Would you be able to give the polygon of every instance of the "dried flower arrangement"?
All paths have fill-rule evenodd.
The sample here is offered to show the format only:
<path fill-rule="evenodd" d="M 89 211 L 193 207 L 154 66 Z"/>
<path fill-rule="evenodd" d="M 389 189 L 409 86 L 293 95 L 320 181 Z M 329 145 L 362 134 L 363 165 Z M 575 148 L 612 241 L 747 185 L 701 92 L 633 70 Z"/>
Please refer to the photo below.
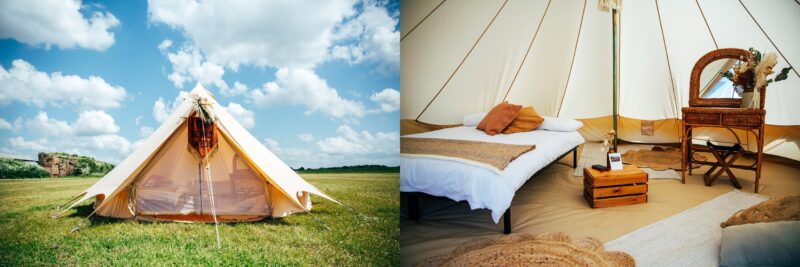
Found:
<path fill-rule="evenodd" d="M 604 137 L 603 144 L 604 149 L 608 152 L 610 152 L 612 147 L 614 146 L 613 143 L 614 137 L 616 133 L 613 129 L 610 129 L 606 134 Z"/>
<path fill-rule="evenodd" d="M 742 107 L 748 107 L 759 108 L 760 91 L 755 88 L 761 88 L 773 82 L 781 81 L 788 78 L 788 72 L 793 68 L 789 67 L 783 68 L 777 76 L 773 79 L 767 79 L 767 77 L 775 72 L 773 69 L 778 62 L 776 52 L 770 52 L 765 55 L 752 47 L 748 49 L 751 53 L 747 58 L 740 58 L 741 63 L 737 64 L 732 71 L 727 71 L 721 75 L 730 80 L 737 87 L 737 91 L 743 95 L 743 100 Z M 745 97 L 745 93 L 752 93 L 752 97 Z"/>

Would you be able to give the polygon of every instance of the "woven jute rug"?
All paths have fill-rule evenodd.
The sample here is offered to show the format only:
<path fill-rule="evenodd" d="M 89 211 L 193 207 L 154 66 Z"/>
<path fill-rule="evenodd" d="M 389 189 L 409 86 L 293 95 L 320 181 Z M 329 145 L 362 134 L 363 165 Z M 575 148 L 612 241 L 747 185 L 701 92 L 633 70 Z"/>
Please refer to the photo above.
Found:
<path fill-rule="evenodd" d="M 768 199 L 764 196 L 734 190 L 694 207 L 622 236 L 605 244 L 606 249 L 624 251 L 634 257 L 638 266 L 719 266 L 719 260 L 722 231 L 720 224 L 738 211 L 746 209 Z"/>
<path fill-rule="evenodd" d="M 661 171 L 669 169 L 677 170 L 681 170 L 681 149 L 670 147 L 663 147 L 655 146 L 651 149 L 629 150 L 622 155 L 622 161 L 627 164 L 631 164 L 640 167 L 646 167 L 654 170 Z M 706 157 L 702 155 L 695 154 L 693 159 L 705 161 Z"/>
<path fill-rule="evenodd" d="M 489 238 L 479 238 L 468 241 L 456 248 L 451 254 L 432 257 L 420 262 L 415 266 L 635 266 L 633 258 L 626 253 L 615 251 L 604 251 L 603 245 L 599 240 L 592 238 L 572 239 L 569 235 L 559 232 L 553 232 L 535 235 L 516 233 L 495 239 Z"/>
<path fill-rule="evenodd" d="M 756 223 L 783 221 L 800 221 L 800 195 L 795 195 L 793 196 L 787 196 L 771 199 L 749 208 L 738 212 L 720 225 L 720 226 L 724 228 L 728 226 Z"/>

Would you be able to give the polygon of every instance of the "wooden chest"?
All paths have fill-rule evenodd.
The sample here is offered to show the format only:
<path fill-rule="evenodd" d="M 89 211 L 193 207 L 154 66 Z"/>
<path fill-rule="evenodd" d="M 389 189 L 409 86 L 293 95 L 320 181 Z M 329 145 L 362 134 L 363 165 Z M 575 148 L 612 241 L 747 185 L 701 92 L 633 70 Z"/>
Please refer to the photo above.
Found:
<path fill-rule="evenodd" d="M 647 173 L 632 165 L 624 165 L 623 170 L 607 171 L 600 171 L 589 168 L 584 168 L 584 197 L 592 208 L 599 208 L 642 203 L 646 203 L 648 187 L 647 183 L 648 179 Z"/>

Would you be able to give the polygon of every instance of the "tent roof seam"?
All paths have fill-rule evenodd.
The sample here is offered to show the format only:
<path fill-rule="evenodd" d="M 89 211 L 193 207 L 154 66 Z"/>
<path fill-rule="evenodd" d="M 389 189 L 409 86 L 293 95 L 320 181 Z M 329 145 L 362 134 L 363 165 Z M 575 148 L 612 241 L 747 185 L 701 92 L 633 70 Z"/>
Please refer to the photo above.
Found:
<path fill-rule="evenodd" d="M 521 70 L 525 63 L 534 42 L 540 30 L 544 20 L 548 12 L 552 0 L 549 0 L 545 10 L 542 16 L 535 32 L 528 47 L 520 65 L 519 66 L 509 86 L 506 93 L 503 98 L 503 101 L 505 101 L 511 90 Z"/>
<path fill-rule="evenodd" d="M 402 36 L 400 40 L 401 42 L 409 35 L 420 25 L 425 21 L 426 21 L 428 17 L 432 15 L 446 0 L 443 0 L 433 9 L 419 22 L 410 30 L 403 36 Z"/>
<path fill-rule="evenodd" d="M 575 45 L 573 50 L 573 54 L 568 74 L 566 81 L 564 92 L 561 97 L 560 104 L 559 102 L 558 110 L 556 113 L 556 117 L 560 116 L 560 113 L 562 109 L 564 100 L 565 99 L 569 84 L 576 56 L 577 48 L 579 44 L 582 28 L 583 23 L 586 10 L 587 2 L 589 0 L 584 0 L 583 12 L 581 16 Z"/>
<path fill-rule="evenodd" d="M 793 72 L 800 78 L 800 73 L 798 73 L 797 69 L 793 67 L 793 66 L 789 61 L 783 54 L 776 44 L 773 41 L 770 37 L 765 31 L 748 9 L 744 4 L 742 0 L 739 0 L 740 3 L 745 10 L 764 35 L 790 67 L 792 67 Z"/>
<path fill-rule="evenodd" d="M 440 94 L 447 85 L 458 71 L 463 64 L 466 60 L 471 54 L 477 45 L 482 39 L 485 34 L 494 22 L 500 13 L 509 1 L 505 0 L 502 6 L 498 10 L 490 22 L 486 26 L 481 34 L 461 61 L 456 68 L 434 96 L 425 107 L 414 120 L 418 120 L 430 106 L 433 102 Z"/>

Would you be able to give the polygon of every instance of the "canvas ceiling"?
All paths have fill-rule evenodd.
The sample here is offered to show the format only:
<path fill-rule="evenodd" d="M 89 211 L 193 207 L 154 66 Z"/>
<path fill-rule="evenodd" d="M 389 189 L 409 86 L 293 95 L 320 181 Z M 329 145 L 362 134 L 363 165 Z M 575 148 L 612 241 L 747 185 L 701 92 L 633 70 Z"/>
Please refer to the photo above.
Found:
<path fill-rule="evenodd" d="M 401 118 L 437 124 L 458 124 L 465 114 L 486 111 L 502 100 L 534 106 L 540 114 L 581 119 L 596 119 L 610 116 L 612 112 L 612 13 L 598 10 L 596 0 L 495 0 L 435 1 L 413 0 L 401 2 Z M 666 120 L 680 118 L 680 108 L 688 105 L 689 78 L 694 62 L 706 53 L 717 48 L 755 48 L 765 52 L 780 52 L 777 69 L 800 63 L 800 32 L 793 25 L 800 25 L 800 3 L 793 0 L 701 0 L 639 1 L 623 1 L 620 22 L 620 62 L 619 109 L 620 115 L 633 120 Z M 800 126 L 800 77 L 796 71 L 791 71 L 789 79 L 769 86 L 766 103 L 768 125 L 780 126 Z M 779 150 L 798 152 L 788 157 L 800 159 L 797 142 L 798 128 L 791 127 L 787 137 L 793 140 Z M 660 142 L 676 142 L 679 131 L 656 132 Z M 786 143 L 782 135 L 772 139 Z"/>

